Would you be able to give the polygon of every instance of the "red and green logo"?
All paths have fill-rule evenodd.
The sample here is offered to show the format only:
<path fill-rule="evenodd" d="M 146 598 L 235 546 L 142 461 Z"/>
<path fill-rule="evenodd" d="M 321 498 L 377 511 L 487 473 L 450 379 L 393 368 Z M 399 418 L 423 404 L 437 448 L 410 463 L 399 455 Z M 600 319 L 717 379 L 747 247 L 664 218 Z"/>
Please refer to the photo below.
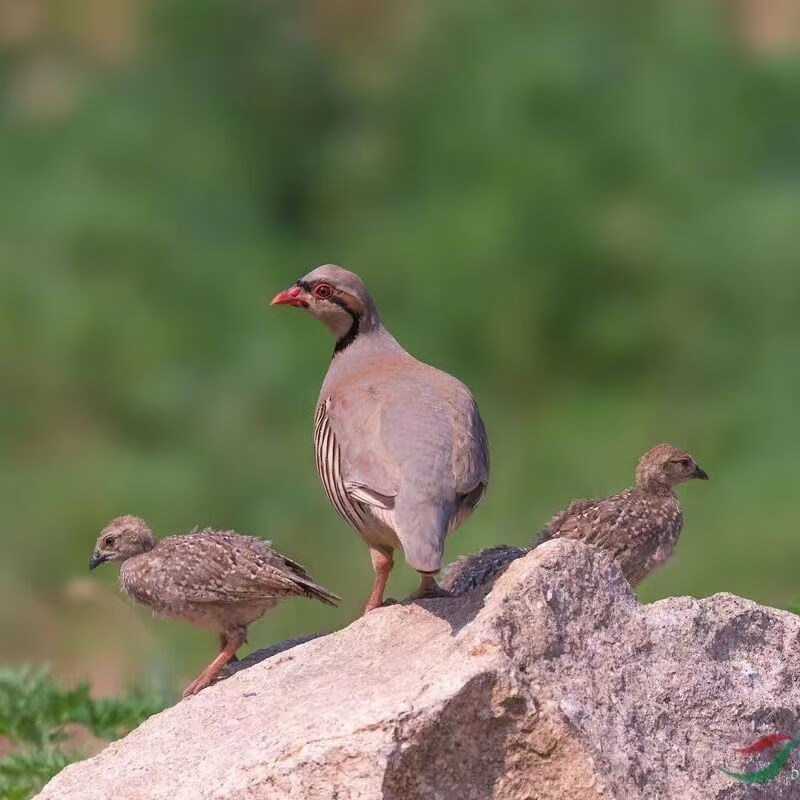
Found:
<path fill-rule="evenodd" d="M 767 753 L 773 756 L 767 765 L 757 770 L 742 773 L 722 770 L 728 776 L 738 781 L 754 784 L 766 783 L 779 775 L 786 765 L 791 755 L 800 745 L 800 738 L 794 738 L 782 733 L 773 733 L 759 739 L 750 745 L 740 748 L 735 748 L 736 752 L 747 755 Z"/>

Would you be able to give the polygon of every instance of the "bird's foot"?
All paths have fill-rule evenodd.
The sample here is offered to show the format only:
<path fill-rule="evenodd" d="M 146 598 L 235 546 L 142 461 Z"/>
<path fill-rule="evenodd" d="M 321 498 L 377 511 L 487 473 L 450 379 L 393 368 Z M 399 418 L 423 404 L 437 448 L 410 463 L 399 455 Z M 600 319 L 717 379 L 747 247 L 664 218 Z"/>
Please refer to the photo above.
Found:
<path fill-rule="evenodd" d="M 422 599 L 453 599 L 456 595 L 449 591 L 437 586 L 437 589 L 419 589 L 407 597 L 407 600 L 412 601 Z"/>
<path fill-rule="evenodd" d="M 370 612 L 380 608 L 398 604 L 397 600 L 390 598 L 380 599 L 374 600 L 370 599 L 367 603 L 364 610 L 365 615 Z"/>
<path fill-rule="evenodd" d="M 454 598 L 453 593 L 441 587 L 436 581 L 432 574 L 423 574 L 421 583 L 419 588 L 406 599 L 410 600 L 444 598 Z"/>
<path fill-rule="evenodd" d="M 182 699 L 185 699 L 198 693 L 203 689 L 210 685 L 212 678 L 206 678 L 205 674 L 202 674 L 190 683 L 185 689 L 182 694 Z"/>

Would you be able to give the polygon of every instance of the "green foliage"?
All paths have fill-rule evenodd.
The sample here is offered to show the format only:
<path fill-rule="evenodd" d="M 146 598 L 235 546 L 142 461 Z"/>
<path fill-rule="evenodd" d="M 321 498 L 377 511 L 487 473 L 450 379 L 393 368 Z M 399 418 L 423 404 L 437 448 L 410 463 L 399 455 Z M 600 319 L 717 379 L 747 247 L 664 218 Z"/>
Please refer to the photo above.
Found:
<path fill-rule="evenodd" d="M 115 739 L 124 734 L 164 706 L 157 698 L 134 694 L 119 698 L 93 699 L 86 684 L 68 690 L 56 684 L 44 668 L 38 669 L 0 669 L 0 737 L 14 748 L 11 754 L 0 759 L 0 800 L 22 800 L 32 795 L 53 775 L 81 754 L 68 743 L 82 728 L 98 739 Z"/>
<path fill-rule="evenodd" d="M 73 760 L 58 748 L 39 748 L 13 754 L 0 759 L 0 799 L 5 800 L 26 800 L 40 790 L 45 783 Z"/>

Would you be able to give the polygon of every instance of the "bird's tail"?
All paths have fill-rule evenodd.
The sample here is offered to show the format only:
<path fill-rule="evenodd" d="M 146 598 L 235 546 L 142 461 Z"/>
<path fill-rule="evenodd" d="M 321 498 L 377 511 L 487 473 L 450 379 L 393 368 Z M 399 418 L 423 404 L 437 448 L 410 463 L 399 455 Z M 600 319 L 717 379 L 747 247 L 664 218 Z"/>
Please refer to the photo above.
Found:
<path fill-rule="evenodd" d="M 285 565 L 288 567 L 292 574 L 292 578 L 296 586 L 301 590 L 303 595 L 310 598 L 315 598 L 328 605 L 337 606 L 341 599 L 339 596 L 329 591 L 315 582 L 306 569 L 300 564 L 284 556 L 281 556 Z"/>
<path fill-rule="evenodd" d="M 301 587 L 305 596 L 317 599 L 326 604 L 332 606 L 337 606 L 341 600 L 339 596 L 329 591 L 323 587 L 311 581 L 301 581 L 297 581 Z"/>
<path fill-rule="evenodd" d="M 401 501 L 397 501 L 395 510 L 396 533 L 402 545 L 406 561 L 415 570 L 422 573 L 436 573 L 442 568 L 445 542 L 452 514 L 446 509 L 431 503 L 405 506 Z"/>

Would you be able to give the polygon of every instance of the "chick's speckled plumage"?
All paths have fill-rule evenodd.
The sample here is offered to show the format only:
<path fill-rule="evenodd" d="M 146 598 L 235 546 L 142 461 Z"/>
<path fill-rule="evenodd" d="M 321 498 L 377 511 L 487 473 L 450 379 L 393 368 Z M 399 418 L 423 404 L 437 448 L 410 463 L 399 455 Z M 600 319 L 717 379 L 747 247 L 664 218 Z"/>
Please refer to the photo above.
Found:
<path fill-rule="evenodd" d="M 489 580 L 495 578 L 513 561 L 527 554 L 530 550 L 524 547 L 502 545 L 485 549 L 476 554 L 462 556 L 447 566 L 444 572 L 441 583 L 442 588 L 457 596 L 485 583 Z"/>
<path fill-rule="evenodd" d="M 231 532 L 206 529 L 156 540 L 146 523 L 138 517 L 126 516 L 114 520 L 100 533 L 90 564 L 90 569 L 106 562 L 120 562 L 120 585 L 128 595 L 161 615 L 215 630 L 220 636 L 220 655 L 187 689 L 185 694 L 193 694 L 208 685 L 246 640 L 246 628 L 285 597 L 302 596 L 316 599 L 333 606 L 339 598 L 314 582 L 303 566 L 276 552 L 266 540 Z"/>
<path fill-rule="evenodd" d="M 336 597 L 315 584 L 302 566 L 276 552 L 267 541 L 226 531 L 205 529 L 191 533 L 164 538 L 150 551 L 126 560 L 120 569 L 120 583 L 126 593 L 163 615 L 180 618 L 198 625 L 223 630 L 231 625 L 245 627 L 256 620 L 283 598 L 293 596 L 313 597 L 332 605 Z"/>
<path fill-rule="evenodd" d="M 576 539 L 600 548 L 616 558 L 630 583 L 635 586 L 654 569 L 665 562 L 673 550 L 683 525 L 683 511 L 675 495 L 655 496 L 638 489 L 630 489 L 606 499 L 577 501 L 555 517 L 540 535 L 540 542 L 556 538 Z"/>
<path fill-rule="evenodd" d="M 576 539 L 600 548 L 617 559 L 626 578 L 635 586 L 671 556 L 683 526 L 683 510 L 673 490 L 676 484 L 695 478 L 706 479 L 707 475 L 686 451 L 664 443 L 643 454 L 637 466 L 635 487 L 606 498 L 577 500 L 553 517 L 534 544 L 557 538 Z M 526 553 L 528 549 L 505 546 L 486 550 L 474 555 L 463 557 L 447 568 L 444 585 L 457 595 L 496 576 L 508 563 Z"/>

